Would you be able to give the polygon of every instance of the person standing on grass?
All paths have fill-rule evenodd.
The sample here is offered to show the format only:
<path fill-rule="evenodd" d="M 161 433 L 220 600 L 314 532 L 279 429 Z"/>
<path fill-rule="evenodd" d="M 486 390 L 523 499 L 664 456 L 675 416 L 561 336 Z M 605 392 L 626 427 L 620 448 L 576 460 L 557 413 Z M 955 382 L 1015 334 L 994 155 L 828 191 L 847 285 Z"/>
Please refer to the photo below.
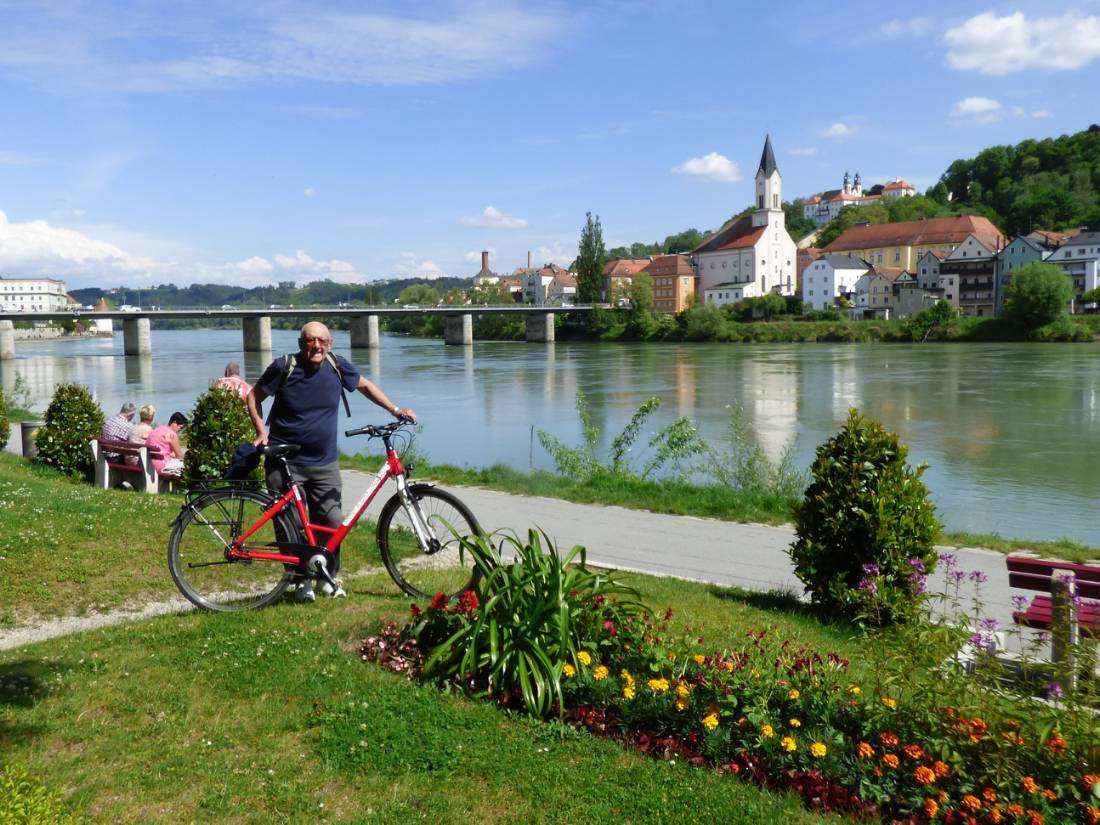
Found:
<path fill-rule="evenodd" d="M 415 413 L 392 402 L 382 389 L 360 374 L 349 361 L 331 352 L 332 342 L 330 331 L 323 323 L 312 321 L 303 326 L 298 342 L 300 351 L 276 359 L 267 367 L 245 400 L 256 434 L 256 447 L 270 443 L 299 445 L 301 449 L 287 462 L 292 479 L 302 485 L 307 501 L 310 521 L 334 528 L 342 523 L 342 484 L 337 451 L 338 415 L 345 391 L 357 391 L 398 418 L 416 422 Z M 284 490 L 289 482 L 275 462 L 267 465 L 267 486 L 274 490 Z M 294 600 L 307 602 L 315 599 L 312 579 L 299 583 Z M 321 586 L 322 592 L 333 597 L 347 596 L 343 588 L 324 582 Z M 269 398 L 274 398 L 266 424 L 262 412 L 262 403 Z M 329 571 L 334 579 L 339 567 L 339 548 L 332 556 L 333 569 Z"/>

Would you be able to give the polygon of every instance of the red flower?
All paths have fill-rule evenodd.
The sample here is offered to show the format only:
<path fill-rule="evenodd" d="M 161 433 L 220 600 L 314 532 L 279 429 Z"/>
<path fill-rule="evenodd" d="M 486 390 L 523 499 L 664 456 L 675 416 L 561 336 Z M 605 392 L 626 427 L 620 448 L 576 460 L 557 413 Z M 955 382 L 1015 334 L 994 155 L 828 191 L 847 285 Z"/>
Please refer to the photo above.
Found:
<path fill-rule="evenodd" d="M 478 608 L 479 604 L 475 593 L 471 590 L 466 590 L 459 596 L 457 607 L 457 611 L 465 614 L 469 616 Z"/>
<path fill-rule="evenodd" d="M 413 618 L 419 618 L 422 613 L 421 609 L 413 602 L 410 606 L 410 611 Z"/>
<path fill-rule="evenodd" d="M 448 599 L 446 594 L 442 592 L 437 592 L 434 597 L 431 603 L 431 609 L 438 610 L 442 610 L 446 609 L 448 603 Z"/>
<path fill-rule="evenodd" d="M 606 632 L 611 636 L 615 636 L 617 633 L 617 629 L 616 624 L 614 620 L 608 619 L 603 622 L 603 627 Z"/>

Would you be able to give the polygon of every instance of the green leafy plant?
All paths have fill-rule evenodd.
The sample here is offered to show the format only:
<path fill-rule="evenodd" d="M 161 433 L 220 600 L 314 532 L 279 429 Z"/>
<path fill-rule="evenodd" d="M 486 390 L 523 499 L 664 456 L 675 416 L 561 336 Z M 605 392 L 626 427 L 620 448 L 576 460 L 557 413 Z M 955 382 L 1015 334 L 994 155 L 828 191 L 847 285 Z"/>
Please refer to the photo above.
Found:
<path fill-rule="evenodd" d="M 438 596 L 412 632 L 427 657 L 422 670 L 425 679 L 457 683 L 472 693 L 493 695 L 505 700 L 518 694 L 527 713 L 542 718 L 562 709 L 562 674 L 595 649 L 606 622 L 619 623 L 642 611 L 636 592 L 607 573 L 590 571 L 585 565 L 585 548 L 577 546 L 563 559 L 545 533 L 531 529 L 524 540 L 506 533 L 496 543 L 487 535 L 463 540 L 464 551 L 470 553 L 480 574 L 474 602 L 459 600 L 459 610 L 449 610 L 445 599 Z"/>
<path fill-rule="evenodd" d="M 45 425 L 36 433 L 37 461 L 55 468 L 68 475 L 90 475 L 94 468 L 88 441 L 101 435 L 105 415 L 87 388 L 76 384 L 59 384 L 45 414 Z"/>
<path fill-rule="evenodd" d="M 722 448 L 706 447 L 707 465 L 704 469 L 721 484 L 743 493 L 772 495 L 794 501 L 805 487 L 808 479 L 805 473 L 797 469 L 794 462 L 795 442 L 787 443 L 776 461 L 771 460 L 753 437 L 748 425 L 743 408 L 738 405 L 728 405 L 727 444 Z"/>
<path fill-rule="evenodd" d="M 10 426 L 7 400 L 4 394 L 0 392 L 0 450 L 5 448 L 10 437 Z"/>
<path fill-rule="evenodd" d="M 213 387 L 198 398 L 186 431 L 188 449 L 184 459 L 184 477 L 187 484 L 200 479 L 221 478 L 229 467 L 234 449 L 238 444 L 252 440 L 255 434 L 246 406 L 235 390 L 224 387 Z M 259 468 L 252 474 L 259 478 Z"/>
<path fill-rule="evenodd" d="M 8 766 L 0 768 L 0 825 L 76 825 L 84 820 L 67 813 L 54 795 L 31 777 L 23 767 Z"/>
<path fill-rule="evenodd" d="M 797 574 L 816 605 L 832 616 L 876 625 L 908 620 L 918 615 L 925 576 L 933 570 L 937 560 L 933 543 L 938 527 L 922 476 L 924 465 L 912 470 L 906 462 L 907 451 L 895 435 L 852 409 L 842 430 L 818 449 L 811 471 L 812 481 L 794 514 L 797 540 L 788 550 Z"/>

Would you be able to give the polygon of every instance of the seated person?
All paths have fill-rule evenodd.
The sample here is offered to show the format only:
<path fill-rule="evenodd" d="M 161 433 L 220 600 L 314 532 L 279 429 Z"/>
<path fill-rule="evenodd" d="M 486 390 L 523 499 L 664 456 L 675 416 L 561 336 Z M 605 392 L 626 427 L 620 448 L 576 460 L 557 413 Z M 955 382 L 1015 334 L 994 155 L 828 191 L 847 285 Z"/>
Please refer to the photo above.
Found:
<path fill-rule="evenodd" d="M 239 364 L 236 362 L 230 362 L 225 366 L 224 376 L 216 382 L 215 387 L 225 387 L 233 390 L 238 393 L 242 400 L 246 398 L 253 387 L 241 377 Z"/>
<path fill-rule="evenodd" d="M 132 426 L 129 436 L 128 441 L 135 444 L 146 444 L 148 435 L 152 432 L 153 428 L 152 423 L 155 416 L 155 407 L 151 405 L 143 405 L 139 411 L 139 423 Z M 126 462 L 135 465 L 139 463 L 139 458 L 135 455 L 126 455 Z"/>
<path fill-rule="evenodd" d="M 163 457 L 153 459 L 153 465 L 158 474 L 168 476 L 179 477 L 183 470 L 183 458 L 186 451 L 179 440 L 179 433 L 188 425 L 188 419 L 183 413 L 174 412 L 171 416 L 167 425 L 160 426 L 152 430 L 149 434 L 146 441 L 147 446 L 158 449 Z"/>
<path fill-rule="evenodd" d="M 100 440 L 127 441 L 131 428 L 131 424 L 136 408 L 131 400 L 122 405 L 117 414 L 106 420 L 101 432 Z M 121 456 L 118 452 L 103 451 L 107 461 L 117 463 L 121 461 Z"/>

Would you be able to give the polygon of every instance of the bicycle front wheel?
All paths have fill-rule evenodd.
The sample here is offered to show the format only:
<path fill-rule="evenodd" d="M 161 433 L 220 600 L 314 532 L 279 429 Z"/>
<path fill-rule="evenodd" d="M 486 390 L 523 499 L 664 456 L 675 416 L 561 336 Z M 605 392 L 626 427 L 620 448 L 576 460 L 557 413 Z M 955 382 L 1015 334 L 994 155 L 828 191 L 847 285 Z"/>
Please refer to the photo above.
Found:
<path fill-rule="evenodd" d="M 471 554 L 461 548 L 461 539 L 475 537 L 480 531 L 477 521 L 466 505 L 450 493 L 425 485 L 416 484 L 408 488 L 409 506 L 405 505 L 397 493 L 383 507 L 378 523 L 378 541 L 381 557 L 394 582 L 406 593 L 418 599 L 430 599 L 441 591 L 451 598 L 473 587 L 477 574 Z M 413 525 L 413 518 L 418 519 L 427 532 L 426 543 L 419 540 Z"/>
<path fill-rule="evenodd" d="M 294 568 L 281 562 L 228 558 L 227 549 L 252 526 L 276 499 L 258 490 L 228 488 L 203 494 L 187 505 L 177 522 L 169 541 L 168 560 L 172 577 L 183 595 L 197 606 L 211 611 L 232 612 L 262 608 L 280 598 L 294 577 Z M 300 542 L 296 521 L 283 511 L 248 538 L 245 548 L 273 550 L 275 541 Z"/>

